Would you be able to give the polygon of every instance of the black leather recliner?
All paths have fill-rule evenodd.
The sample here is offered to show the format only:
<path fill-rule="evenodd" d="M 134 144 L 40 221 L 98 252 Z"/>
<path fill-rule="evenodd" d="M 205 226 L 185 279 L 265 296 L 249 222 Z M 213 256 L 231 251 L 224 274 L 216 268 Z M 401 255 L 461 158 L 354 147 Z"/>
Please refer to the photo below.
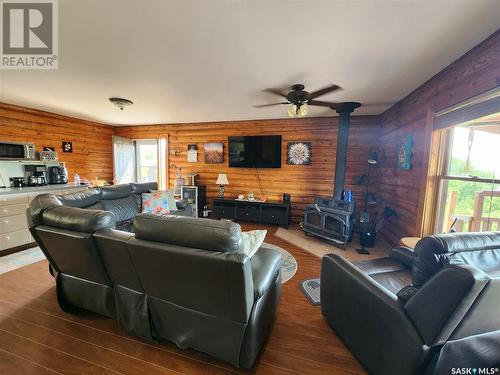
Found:
<path fill-rule="evenodd" d="M 62 309 L 67 312 L 74 313 L 81 309 L 92 311 L 115 319 L 115 303 L 113 285 L 103 264 L 98 250 L 93 239 L 92 234 L 102 229 L 115 228 L 115 216 L 110 212 L 68 207 L 64 207 L 55 196 L 43 195 L 33 199 L 29 209 L 30 227 L 32 234 L 49 261 L 56 281 L 58 302 Z"/>
<path fill-rule="evenodd" d="M 56 280 L 59 303 L 63 310 L 72 313 L 85 309 L 116 319 L 127 332 L 148 341 L 162 339 L 172 341 L 182 348 L 192 348 L 205 352 L 239 367 L 249 368 L 253 365 L 270 332 L 279 300 L 281 288 L 281 254 L 263 245 L 251 259 L 241 253 L 241 227 L 233 222 L 175 216 L 158 216 L 140 213 L 134 219 L 134 234 L 114 229 L 116 215 L 107 211 L 64 206 L 55 196 L 43 195 L 37 197 L 31 202 L 28 214 L 31 231 L 53 268 Z"/>
<path fill-rule="evenodd" d="M 417 244 L 414 254 L 408 249 L 398 248 L 392 251 L 390 257 L 373 261 L 351 262 L 342 257 L 331 254 L 323 256 L 321 274 L 321 309 L 325 319 L 370 373 L 383 375 L 450 374 L 452 368 L 464 367 L 477 368 L 494 368 L 500 366 L 500 232 L 482 233 L 460 233 L 431 236 L 423 239 Z"/>

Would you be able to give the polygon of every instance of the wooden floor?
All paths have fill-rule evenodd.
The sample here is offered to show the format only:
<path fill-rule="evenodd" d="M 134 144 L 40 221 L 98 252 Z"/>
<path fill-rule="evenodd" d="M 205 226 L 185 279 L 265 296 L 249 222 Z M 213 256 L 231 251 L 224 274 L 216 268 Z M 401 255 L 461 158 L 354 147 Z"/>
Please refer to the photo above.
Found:
<path fill-rule="evenodd" d="M 284 285 L 275 325 L 268 341 L 254 368 L 248 371 L 239 370 L 223 362 L 192 350 L 180 350 L 170 343 L 155 345 L 146 344 L 128 336 L 121 331 L 115 321 L 89 313 L 82 316 L 74 316 L 62 312 L 56 303 L 55 284 L 47 269 L 47 262 L 43 261 L 0 275 L 0 374 L 207 374 L 308 374 L 362 374 L 366 373 L 339 339 L 325 323 L 318 306 L 311 306 L 299 289 L 299 281 L 308 278 L 319 277 L 320 259 L 274 236 L 275 227 L 266 227 L 269 231 L 266 241 L 282 247 L 294 255 L 298 262 L 298 273 Z M 257 229 L 252 225 L 244 225 L 244 230 Z"/>

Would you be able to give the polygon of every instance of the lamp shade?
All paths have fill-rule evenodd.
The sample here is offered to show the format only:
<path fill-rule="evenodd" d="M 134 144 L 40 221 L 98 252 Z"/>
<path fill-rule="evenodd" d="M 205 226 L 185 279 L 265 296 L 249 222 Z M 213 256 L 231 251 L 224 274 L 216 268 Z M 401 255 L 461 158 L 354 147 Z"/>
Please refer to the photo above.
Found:
<path fill-rule="evenodd" d="M 376 152 L 370 152 L 369 156 L 368 157 L 368 163 L 373 164 L 377 164 L 378 162 L 378 156 Z"/>
<path fill-rule="evenodd" d="M 229 183 L 226 174 L 218 174 L 218 177 L 216 183 L 218 185 L 228 185 Z"/>

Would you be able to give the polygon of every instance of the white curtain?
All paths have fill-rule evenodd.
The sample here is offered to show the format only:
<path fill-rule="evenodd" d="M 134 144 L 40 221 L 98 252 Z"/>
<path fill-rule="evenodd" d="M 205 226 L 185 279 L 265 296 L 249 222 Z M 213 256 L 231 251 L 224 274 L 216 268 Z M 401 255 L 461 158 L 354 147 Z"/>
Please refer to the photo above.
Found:
<path fill-rule="evenodd" d="M 136 178 L 135 153 L 135 145 L 133 141 L 129 139 L 116 136 L 113 136 L 114 173 L 114 183 L 117 184 L 135 182 Z"/>

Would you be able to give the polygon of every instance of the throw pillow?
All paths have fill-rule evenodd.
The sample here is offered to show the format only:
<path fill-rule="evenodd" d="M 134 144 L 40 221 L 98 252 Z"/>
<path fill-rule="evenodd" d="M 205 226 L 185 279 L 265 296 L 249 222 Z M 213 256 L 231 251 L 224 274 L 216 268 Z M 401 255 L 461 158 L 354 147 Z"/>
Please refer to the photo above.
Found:
<path fill-rule="evenodd" d="M 167 201 L 168 207 L 167 207 L 169 211 L 176 211 L 177 209 L 177 207 L 174 195 L 174 191 L 171 189 L 164 191 L 154 190 L 150 190 L 150 193 L 154 193 L 161 192 L 167 193 Z"/>
<path fill-rule="evenodd" d="M 159 191 L 151 193 L 141 193 L 142 203 L 142 213 L 148 213 L 158 215 L 166 215 L 170 214 L 169 206 L 168 204 L 169 196 L 168 192 L 162 191 Z"/>
<path fill-rule="evenodd" d="M 241 233 L 242 239 L 242 253 L 246 254 L 250 258 L 255 254 L 260 247 L 264 241 L 268 230 L 252 230 L 254 231 L 244 232 Z"/>

